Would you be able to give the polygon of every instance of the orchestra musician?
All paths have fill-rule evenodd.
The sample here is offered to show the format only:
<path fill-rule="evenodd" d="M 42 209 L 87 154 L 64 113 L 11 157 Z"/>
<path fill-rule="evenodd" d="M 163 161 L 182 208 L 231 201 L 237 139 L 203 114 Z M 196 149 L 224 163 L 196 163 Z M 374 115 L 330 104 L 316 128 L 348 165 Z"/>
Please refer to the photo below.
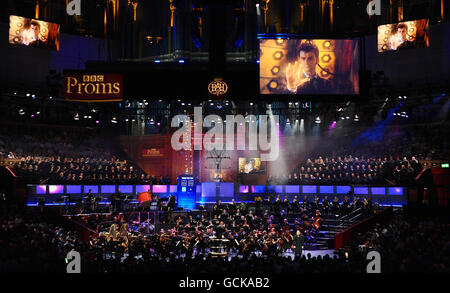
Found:
<path fill-rule="evenodd" d="M 117 192 L 112 195 L 111 199 L 111 203 L 114 211 L 121 210 L 122 205 L 121 204 L 123 198 L 123 194 L 122 194 L 120 189 L 118 189 Z"/>

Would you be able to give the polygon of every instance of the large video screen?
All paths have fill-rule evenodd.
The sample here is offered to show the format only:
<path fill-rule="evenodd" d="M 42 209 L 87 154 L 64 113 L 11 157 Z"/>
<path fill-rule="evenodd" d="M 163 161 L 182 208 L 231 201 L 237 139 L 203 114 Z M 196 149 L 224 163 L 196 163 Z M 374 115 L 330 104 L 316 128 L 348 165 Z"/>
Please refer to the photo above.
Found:
<path fill-rule="evenodd" d="M 428 19 L 420 19 L 422 20 L 408 21 L 392 24 L 387 24 L 378 26 L 377 42 L 378 46 L 378 52 L 393 51 L 411 48 L 420 48 L 429 47 L 429 23 Z"/>
<path fill-rule="evenodd" d="M 239 164 L 238 168 L 240 174 L 248 174 L 261 173 L 265 172 L 265 168 L 260 158 L 239 158 L 238 162 Z"/>
<path fill-rule="evenodd" d="M 287 94 L 310 95 L 356 95 L 360 93 L 359 84 L 359 39 L 260 39 L 260 94 Z"/>
<path fill-rule="evenodd" d="M 10 18 L 9 43 L 12 44 L 56 50 L 59 51 L 60 43 L 60 25 L 40 20 L 31 19 L 23 17 L 11 15 Z"/>

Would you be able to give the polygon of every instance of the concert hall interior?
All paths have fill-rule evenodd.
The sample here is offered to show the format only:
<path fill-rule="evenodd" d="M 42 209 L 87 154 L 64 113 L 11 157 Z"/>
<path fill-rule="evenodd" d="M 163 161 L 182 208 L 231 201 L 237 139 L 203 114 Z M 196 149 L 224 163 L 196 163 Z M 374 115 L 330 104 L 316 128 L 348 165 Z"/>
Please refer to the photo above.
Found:
<path fill-rule="evenodd" d="M 449 2 L 441 0 L 382 0 L 378 1 L 310 0 L 97 0 L 93 1 L 17 0 L 3 2 L 0 12 L 0 64 L 4 65 L 0 73 L 0 273 L 182 273 L 260 274 L 281 273 L 450 273 L 450 225 L 449 210 L 450 188 L 450 48 Z"/>

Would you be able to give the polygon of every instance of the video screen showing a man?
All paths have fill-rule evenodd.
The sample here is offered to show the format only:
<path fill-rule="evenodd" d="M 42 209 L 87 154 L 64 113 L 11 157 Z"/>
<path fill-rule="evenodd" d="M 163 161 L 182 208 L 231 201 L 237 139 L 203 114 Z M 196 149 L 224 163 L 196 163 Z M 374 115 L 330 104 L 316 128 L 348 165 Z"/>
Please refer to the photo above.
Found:
<path fill-rule="evenodd" d="M 412 48 L 420 48 L 429 47 L 428 24 L 428 20 L 424 19 L 420 20 L 403 22 L 396 24 L 389 24 L 378 26 L 378 52 L 402 50 Z"/>
<path fill-rule="evenodd" d="M 261 94 L 297 94 L 328 95 L 351 94 L 359 94 L 359 40 L 302 40 L 266 39 L 260 41 L 260 90 Z"/>
<path fill-rule="evenodd" d="M 259 158 L 239 158 L 239 173 L 247 174 L 251 174 L 255 173 L 264 172 L 264 170 L 261 165 L 261 159 Z"/>
<path fill-rule="evenodd" d="M 39 20 L 30 19 L 18 16 L 10 16 L 9 43 L 31 47 L 44 48 L 46 49 L 59 50 L 59 25 Z"/>

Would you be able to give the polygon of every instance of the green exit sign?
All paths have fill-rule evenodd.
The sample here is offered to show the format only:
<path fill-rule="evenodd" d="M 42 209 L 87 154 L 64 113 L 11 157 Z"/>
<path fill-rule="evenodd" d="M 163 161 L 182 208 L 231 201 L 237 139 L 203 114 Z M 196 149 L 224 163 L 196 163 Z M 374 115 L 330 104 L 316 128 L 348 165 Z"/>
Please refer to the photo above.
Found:
<path fill-rule="evenodd" d="M 441 163 L 441 168 L 449 168 L 450 166 L 450 164 L 448 163 L 443 163 L 442 165 Z"/>

